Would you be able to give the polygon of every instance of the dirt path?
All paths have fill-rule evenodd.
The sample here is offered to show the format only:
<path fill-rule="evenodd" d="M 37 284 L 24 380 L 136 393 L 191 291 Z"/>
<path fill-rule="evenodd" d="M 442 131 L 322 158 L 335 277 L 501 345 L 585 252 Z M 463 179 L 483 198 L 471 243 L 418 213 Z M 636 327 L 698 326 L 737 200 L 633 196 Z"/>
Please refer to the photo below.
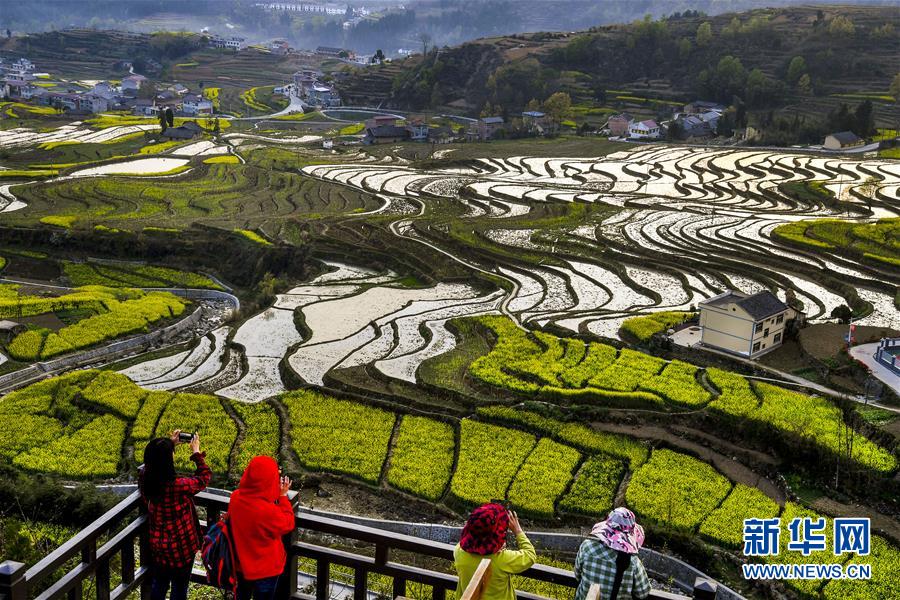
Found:
<path fill-rule="evenodd" d="M 814 509 L 830 515 L 842 517 L 869 517 L 874 528 L 892 538 L 895 543 L 900 543 L 900 522 L 888 516 L 867 507 L 851 504 L 845 504 L 831 498 L 822 496 L 811 503 Z"/>
<path fill-rule="evenodd" d="M 683 449 L 709 462 L 722 473 L 733 481 L 758 489 L 776 501 L 779 505 L 783 506 L 787 496 L 776 484 L 766 477 L 755 472 L 738 461 L 699 443 L 685 439 L 664 428 L 655 426 L 627 425 L 604 423 L 592 423 L 592 427 L 599 430 L 630 435 L 639 438 L 664 441 L 674 447 Z M 737 453 L 748 455 L 766 457 L 766 455 L 729 445 Z M 772 464 L 772 457 L 767 457 L 766 463 Z M 719 439 L 707 436 L 711 440 L 721 443 Z M 694 430 L 689 430 L 692 435 L 699 433 Z"/>

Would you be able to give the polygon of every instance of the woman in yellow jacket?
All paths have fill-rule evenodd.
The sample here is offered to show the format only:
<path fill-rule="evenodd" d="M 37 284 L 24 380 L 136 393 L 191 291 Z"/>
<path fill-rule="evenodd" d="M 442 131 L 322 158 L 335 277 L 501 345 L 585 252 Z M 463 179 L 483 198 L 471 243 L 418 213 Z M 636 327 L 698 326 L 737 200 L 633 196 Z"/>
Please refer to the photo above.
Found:
<path fill-rule="evenodd" d="M 516 594 L 512 582 L 512 575 L 522 573 L 531 567 L 536 561 L 535 549 L 520 526 L 516 513 L 509 511 L 499 503 L 489 503 L 481 506 L 473 510 L 463 530 L 460 541 L 454 552 L 454 563 L 459 579 L 457 598 L 461 597 L 482 560 L 488 557 L 491 561 L 491 576 L 482 596 L 483 600 L 515 600 Z M 518 550 L 506 549 L 507 530 L 512 530 L 516 538 Z"/>

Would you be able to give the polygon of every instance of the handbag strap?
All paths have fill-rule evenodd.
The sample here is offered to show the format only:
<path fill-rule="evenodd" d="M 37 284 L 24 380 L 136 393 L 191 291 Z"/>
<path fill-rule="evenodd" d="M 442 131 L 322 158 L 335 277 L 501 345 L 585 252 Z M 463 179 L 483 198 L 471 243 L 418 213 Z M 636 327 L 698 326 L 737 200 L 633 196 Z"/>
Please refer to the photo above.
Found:
<path fill-rule="evenodd" d="M 624 576 L 625 572 L 630 565 L 631 555 L 627 553 L 619 551 L 616 551 L 616 571 L 610 596 L 610 600 L 615 600 L 618 596 Z"/>

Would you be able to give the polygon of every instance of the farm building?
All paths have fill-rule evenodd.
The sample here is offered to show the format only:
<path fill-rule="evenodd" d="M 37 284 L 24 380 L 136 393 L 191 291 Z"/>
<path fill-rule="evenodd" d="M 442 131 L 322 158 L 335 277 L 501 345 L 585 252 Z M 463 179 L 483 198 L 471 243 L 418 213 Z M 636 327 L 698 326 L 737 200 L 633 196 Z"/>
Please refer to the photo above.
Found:
<path fill-rule="evenodd" d="M 729 291 L 699 303 L 700 314 L 701 344 L 732 353 L 754 358 L 773 350 L 782 344 L 786 322 L 796 317 L 796 311 L 781 301 L 769 291 L 763 291 L 750 295 L 735 291 Z"/>
<path fill-rule="evenodd" d="M 227 38 L 216 36 L 210 39 L 209 45 L 214 48 L 240 50 L 245 49 L 247 45 L 245 38 L 234 36 Z"/>
<path fill-rule="evenodd" d="M 661 130 L 659 125 L 653 120 L 647 120 L 631 124 L 628 129 L 628 133 L 629 137 L 637 139 L 658 139 L 661 135 Z"/>
<path fill-rule="evenodd" d="M 860 146 L 864 144 L 866 141 L 850 131 L 844 131 L 830 134 L 826 137 L 823 144 L 826 149 L 833 150 L 838 150 Z"/>
<path fill-rule="evenodd" d="M 625 112 L 610 116 L 607 122 L 607 127 L 610 131 L 610 135 L 620 137 L 626 135 L 630 126 L 633 121 L 633 117 L 630 113 Z"/>
<path fill-rule="evenodd" d="M 527 131 L 541 135 L 543 135 L 547 129 L 548 125 L 545 113 L 538 111 L 527 111 L 522 113 L 523 125 Z"/>

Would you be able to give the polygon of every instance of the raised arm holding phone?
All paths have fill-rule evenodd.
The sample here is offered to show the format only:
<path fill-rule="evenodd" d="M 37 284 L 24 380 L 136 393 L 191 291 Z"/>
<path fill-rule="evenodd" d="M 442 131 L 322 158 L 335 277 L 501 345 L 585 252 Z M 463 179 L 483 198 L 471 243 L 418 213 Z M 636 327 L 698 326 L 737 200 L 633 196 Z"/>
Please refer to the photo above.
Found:
<path fill-rule="evenodd" d="M 515 600 L 516 594 L 512 582 L 512 575 L 524 572 L 536 562 L 536 551 L 521 527 L 516 513 L 496 500 L 473 510 L 463 530 L 460 541 L 454 551 L 454 563 L 459 579 L 457 598 L 465 590 L 482 560 L 488 557 L 491 561 L 491 576 L 481 599 L 486 600 Z M 506 548 L 507 531 L 514 533 L 518 550 Z"/>
<path fill-rule="evenodd" d="M 231 496 L 229 511 L 231 526 L 237 558 L 239 600 L 270 600 L 274 597 L 279 577 L 283 571 L 287 558 L 282 538 L 293 530 L 295 523 L 293 508 L 287 494 L 292 484 L 291 479 L 280 474 L 276 461 L 270 457 L 258 456 L 251 460 L 242 477 L 238 488 Z"/>
<path fill-rule="evenodd" d="M 171 600 L 186 600 L 190 574 L 196 553 L 200 547 L 202 538 L 193 498 L 198 493 L 206 488 L 213 474 L 205 462 L 205 454 L 200 451 L 200 434 L 185 434 L 176 429 L 169 437 L 156 438 L 147 443 L 144 453 L 144 464 L 139 473 L 139 489 L 148 511 L 151 563 L 151 600 L 164 600 L 171 586 Z M 178 477 L 175 470 L 174 455 L 178 445 L 188 443 L 196 468 L 193 475 Z"/>

